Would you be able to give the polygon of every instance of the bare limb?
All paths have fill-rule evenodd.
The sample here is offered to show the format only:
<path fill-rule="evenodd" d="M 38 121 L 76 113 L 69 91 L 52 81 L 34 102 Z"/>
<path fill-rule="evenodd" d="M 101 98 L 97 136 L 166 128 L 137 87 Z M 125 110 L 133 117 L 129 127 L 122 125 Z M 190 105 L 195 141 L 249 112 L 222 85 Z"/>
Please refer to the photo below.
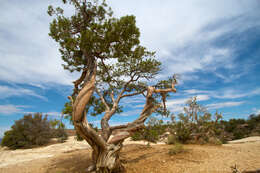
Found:
<path fill-rule="evenodd" d="M 113 104 L 115 104 L 115 101 L 113 89 L 110 94 L 110 96 L 112 100 Z"/>
<path fill-rule="evenodd" d="M 121 98 L 133 96 L 141 94 L 145 92 L 145 90 L 143 90 L 141 91 L 129 94 L 122 95 Z"/>
<path fill-rule="evenodd" d="M 162 105 L 158 104 L 154 104 L 154 98 L 152 97 L 153 93 L 161 93 L 176 92 L 176 89 L 174 88 L 174 84 L 172 84 L 172 88 L 164 89 L 155 89 L 155 87 L 150 86 L 147 88 L 146 103 L 140 115 L 134 122 L 124 125 L 111 127 L 111 130 L 119 130 L 118 133 L 107 142 L 111 144 L 115 144 L 121 142 L 125 139 L 129 137 L 133 132 L 144 127 L 144 123 L 147 118 Z"/>
<path fill-rule="evenodd" d="M 106 111 L 109 111 L 110 109 L 110 108 L 106 102 L 103 96 L 99 91 L 97 88 L 95 90 L 96 92 L 99 96 L 102 102 L 105 106 L 106 107 Z"/>

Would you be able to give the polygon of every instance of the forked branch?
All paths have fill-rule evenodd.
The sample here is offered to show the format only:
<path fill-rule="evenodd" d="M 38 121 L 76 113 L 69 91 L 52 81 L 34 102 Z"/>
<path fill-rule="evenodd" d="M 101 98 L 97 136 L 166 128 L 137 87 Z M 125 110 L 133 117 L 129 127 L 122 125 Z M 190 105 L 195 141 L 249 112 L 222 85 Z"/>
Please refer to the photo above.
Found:
<path fill-rule="evenodd" d="M 115 144 L 121 142 L 125 139 L 129 137 L 132 133 L 139 129 L 144 128 L 144 123 L 147 118 L 161 106 L 160 104 L 155 104 L 154 101 L 153 94 L 156 93 L 161 93 L 176 92 L 175 85 L 175 83 L 172 83 L 172 87 L 171 88 L 163 89 L 157 89 L 154 87 L 150 86 L 147 88 L 146 103 L 140 115 L 134 122 L 126 124 L 126 125 L 115 126 L 110 128 L 112 130 L 118 130 L 118 131 L 115 136 L 110 139 L 109 139 L 108 143 L 113 144 L 111 143 Z"/>

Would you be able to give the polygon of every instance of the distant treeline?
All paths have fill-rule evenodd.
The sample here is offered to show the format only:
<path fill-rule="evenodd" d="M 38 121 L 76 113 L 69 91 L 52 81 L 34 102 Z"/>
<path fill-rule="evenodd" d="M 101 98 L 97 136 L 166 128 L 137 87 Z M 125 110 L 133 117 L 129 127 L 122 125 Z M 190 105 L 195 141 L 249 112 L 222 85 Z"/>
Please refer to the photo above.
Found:
<path fill-rule="evenodd" d="M 248 119 L 231 119 L 227 121 L 223 120 L 222 119 L 219 123 L 224 127 L 224 131 L 226 132 L 226 136 L 227 140 L 241 139 L 242 138 L 251 136 L 255 136 L 260 135 L 260 114 L 257 115 L 253 114 L 251 115 L 250 115 Z"/>
<path fill-rule="evenodd" d="M 225 143 L 228 141 L 239 139 L 251 136 L 260 136 L 260 114 L 257 115 L 253 114 L 248 117 L 248 119 L 237 119 L 221 120 L 221 115 L 216 112 L 216 113 L 213 117 L 210 113 L 206 113 L 194 118 L 188 114 L 179 114 L 177 120 L 173 120 L 169 123 L 165 124 L 162 120 L 159 120 L 155 118 L 151 118 L 147 125 L 145 129 L 135 133 L 131 136 L 133 140 L 146 140 L 152 142 L 160 141 L 164 137 L 165 139 L 165 134 L 168 133 L 168 138 L 166 142 L 170 144 L 177 143 L 191 143 L 206 144 L 204 143 L 219 144 Z"/>

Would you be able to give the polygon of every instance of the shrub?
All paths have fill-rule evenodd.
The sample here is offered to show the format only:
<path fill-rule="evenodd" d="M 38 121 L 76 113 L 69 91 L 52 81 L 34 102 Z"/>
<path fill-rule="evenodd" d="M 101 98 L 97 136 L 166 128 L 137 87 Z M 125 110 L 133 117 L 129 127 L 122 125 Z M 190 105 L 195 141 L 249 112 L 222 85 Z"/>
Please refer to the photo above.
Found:
<path fill-rule="evenodd" d="M 15 121 L 15 124 L 10 128 L 12 129 L 6 132 L 5 132 L 1 145 L 6 146 L 11 149 L 26 148 L 31 148 L 35 146 L 40 146 L 46 144 L 50 141 L 51 138 L 58 138 L 59 143 L 60 142 L 64 142 L 67 138 L 68 137 L 64 125 L 61 121 L 57 120 L 53 120 L 49 121 L 46 114 L 44 117 L 41 113 L 35 113 L 34 115 L 30 114 L 25 115 L 21 120 Z"/>
<path fill-rule="evenodd" d="M 169 135 L 167 140 L 167 144 L 176 144 L 177 140 L 175 136 L 171 134 L 172 135 Z"/>
<path fill-rule="evenodd" d="M 185 152 L 186 151 L 183 146 L 182 144 L 177 143 L 171 148 L 170 148 L 168 153 L 171 155 L 174 155 Z"/>
<path fill-rule="evenodd" d="M 178 142 L 182 143 L 186 143 L 191 139 L 192 131 L 190 126 L 189 125 L 182 122 L 177 122 L 175 129 L 176 131 L 176 138 Z"/>
<path fill-rule="evenodd" d="M 163 121 L 161 120 L 159 120 L 154 117 L 150 117 L 149 121 L 147 122 L 148 126 L 147 124 L 146 128 L 136 132 L 131 136 L 132 140 L 136 141 L 139 140 L 145 140 L 151 142 L 157 142 L 159 140 L 159 136 L 163 134 L 164 133 L 167 126 L 163 124 Z"/>
<path fill-rule="evenodd" d="M 37 113 L 32 116 L 32 114 L 25 115 L 21 120 L 15 121 L 15 124 L 10 128 L 12 129 L 6 132 L 5 132 L 1 145 L 9 147 L 11 149 L 25 148 L 29 148 L 35 146 L 43 145 L 49 142 L 50 138 L 52 137 L 52 133 L 49 121 L 47 119 L 47 114 L 43 117 L 41 113 Z"/>
<path fill-rule="evenodd" d="M 51 126 L 52 136 L 54 138 L 58 138 L 58 142 L 62 142 L 61 143 L 65 142 L 66 139 L 67 141 L 68 136 L 65 130 L 65 125 L 60 121 L 55 119 L 50 121 L 49 122 Z"/>
<path fill-rule="evenodd" d="M 143 140 L 144 138 L 141 132 L 139 131 L 138 131 L 134 133 L 133 134 L 131 137 L 132 140 L 134 141 Z"/>

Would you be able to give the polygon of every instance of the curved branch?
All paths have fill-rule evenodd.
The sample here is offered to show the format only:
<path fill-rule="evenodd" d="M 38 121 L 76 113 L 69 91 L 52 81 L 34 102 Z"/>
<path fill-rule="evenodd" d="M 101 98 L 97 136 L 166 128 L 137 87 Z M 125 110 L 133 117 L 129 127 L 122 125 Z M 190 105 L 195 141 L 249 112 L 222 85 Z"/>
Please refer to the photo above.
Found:
<path fill-rule="evenodd" d="M 106 111 L 109 111 L 110 109 L 103 96 L 97 88 L 95 90 L 96 92 L 99 96 L 102 102 L 105 106 L 106 107 Z"/>
<path fill-rule="evenodd" d="M 110 144 L 115 144 L 121 142 L 125 139 L 129 137 L 133 132 L 137 130 L 145 127 L 144 124 L 145 120 L 157 109 L 162 105 L 156 104 L 154 104 L 154 98 L 152 97 L 153 93 L 159 93 L 176 92 L 176 90 L 174 86 L 174 84 L 172 84 L 172 88 L 164 89 L 155 89 L 155 87 L 149 86 L 147 89 L 146 103 L 140 115 L 134 122 L 123 125 L 111 127 L 111 130 L 119 130 L 114 137 L 113 137 L 107 142 Z"/>

